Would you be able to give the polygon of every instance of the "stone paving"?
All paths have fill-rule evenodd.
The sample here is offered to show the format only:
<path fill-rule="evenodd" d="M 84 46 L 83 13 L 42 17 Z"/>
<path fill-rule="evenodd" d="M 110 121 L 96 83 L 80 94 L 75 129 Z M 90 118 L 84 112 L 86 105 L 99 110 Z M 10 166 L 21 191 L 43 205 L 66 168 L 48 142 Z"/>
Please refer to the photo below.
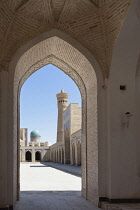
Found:
<path fill-rule="evenodd" d="M 50 162 L 45 163 L 47 162 L 42 163 L 45 165 L 48 165 L 63 171 L 69 172 L 73 174 L 75 174 L 81 176 L 81 167 L 80 166 L 68 165 L 56 163 Z"/>
<path fill-rule="evenodd" d="M 45 164 L 36 163 L 24 164 L 22 162 L 21 167 L 21 190 L 20 201 L 18 201 L 15 207 L 15 210 L 51 210 L 95 210 L 99 209 L 97 208 L 87 201 L 82 198 L 80 194 L 81 194 L 81 177 L 53 168 Z"/>

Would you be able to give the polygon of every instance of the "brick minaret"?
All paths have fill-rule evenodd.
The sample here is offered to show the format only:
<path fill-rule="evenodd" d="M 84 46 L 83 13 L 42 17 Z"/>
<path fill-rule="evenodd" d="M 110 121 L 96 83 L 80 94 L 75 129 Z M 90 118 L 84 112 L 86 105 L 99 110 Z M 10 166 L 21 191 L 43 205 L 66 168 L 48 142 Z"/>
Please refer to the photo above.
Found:
<path fill-rule="evenodd" d="M 62 141 L 64 141 L 64 125 L 63 120 L 64 122 L 63 113 L 66 108 L 67 108 L 68 104 L 67 101 L 68 103 L 68 93 L 65 93 L 64 90 L 61 90 L 61 93 L 59 93 L 56 95 L 58 103 L 58 115 L 57 130 L 57 142 Z"/>

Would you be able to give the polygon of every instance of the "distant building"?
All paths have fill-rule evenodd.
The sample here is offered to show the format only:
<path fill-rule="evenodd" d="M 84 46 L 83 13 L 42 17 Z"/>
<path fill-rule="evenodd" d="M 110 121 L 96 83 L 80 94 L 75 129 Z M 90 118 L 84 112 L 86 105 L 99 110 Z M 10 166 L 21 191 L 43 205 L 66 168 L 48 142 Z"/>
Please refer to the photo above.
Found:
<path fill-rule="evenodd" d="M 21 128 L 20 132 L 21 134 L 25 134 L 26 138 L 24 138 L 20 139 L 20 161 L 23 162 L 28 161 L 32 162 L 39 161 L 44 161 L 44 162 L 48 160 L 47 154 L 49 156 L 48 150 L 49 150 L 48 142 L 40 142 L 41 135 L 39 131 L 36 129 L 33 130 L 30 135 L 30 142 L 27 141 L 27 128 Z"/>
<path fill-rule="evenodd" d="M 65 93 L 64 90 L 60 90 L 62 91 L 56 95 L 58 104 L 58 110 L 57 133 L 57 138 L 56 143 L 50 146 L 49 147 L 48 142 L 40 142 L 41 136 L 40 132 L 36 129 L 33 130 L 30 135 L 30 142 L 27 141 L 27 128 L 22 128 L 20 132 L 21 136 L 20 143 L 20 159 L 22 162 L 29 161 L 33 162 L 38 161 L 48 161 L 62 163 L 66 164 L 81 165 L 81 107 L 78 106 L 78 103 L 72 103 L 68 105 L 68 93 Z"/>

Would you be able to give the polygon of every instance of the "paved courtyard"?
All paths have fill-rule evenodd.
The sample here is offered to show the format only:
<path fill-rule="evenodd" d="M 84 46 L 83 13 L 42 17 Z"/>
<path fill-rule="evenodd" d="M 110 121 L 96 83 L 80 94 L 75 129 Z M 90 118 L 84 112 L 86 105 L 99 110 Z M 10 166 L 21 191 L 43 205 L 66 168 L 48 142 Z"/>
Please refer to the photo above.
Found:
<path fill-rule="evenodd" d="M 43 164 L 37 163 L 21 163 L 21 190 L 20 201 L 18 201 L 16 205 L 15 210 L 31 210 L 29 209 L 36 210 L 73 210 L 95 210 L 99 209 L 95 207 L 92 204 L 85 200 L 81 196 L 81 177 L 59 170 Z"/>
<path fill-rule="evenodd" d="M 73 165 L 65 164 L 67 165 L 63 164 L 56 163 L 50 162 L 45 162 L 42 164 L 46 164 L 53 167 L 63 171 L 69 172 L 73 174 L 75 174 L 81 176 L 81 168 L 82 167 Z"/>

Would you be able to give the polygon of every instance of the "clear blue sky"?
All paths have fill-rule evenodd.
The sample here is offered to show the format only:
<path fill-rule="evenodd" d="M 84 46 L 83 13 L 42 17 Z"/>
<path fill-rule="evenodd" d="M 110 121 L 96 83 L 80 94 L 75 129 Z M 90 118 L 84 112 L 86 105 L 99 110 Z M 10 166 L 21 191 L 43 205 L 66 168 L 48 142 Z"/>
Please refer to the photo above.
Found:
<path fill-rule="evenodd" d="M 79 106 L 81 106 L 81 97 L 80 92 L 77 86 L 72 79 L 68 76 L 62 71 L 53 65 L 49 64 L 50 65 L 45 66 L 37 71 L 29 77 L 23 85 L 21 90 L 20 99 L 20 128 L 28 128 L 28 142 L 29 140 L 30 132 L 35 128 L 39 130 L 41 134 L 41 141 L 48 141 L 52 143 L 56 143 L 57 121 L 57 113 L 58 115 L 56 94 L 60 92 L 62 88 L 63 90 L 69 94 L 69 98 L 68 103 L 79 103 Z"/>

